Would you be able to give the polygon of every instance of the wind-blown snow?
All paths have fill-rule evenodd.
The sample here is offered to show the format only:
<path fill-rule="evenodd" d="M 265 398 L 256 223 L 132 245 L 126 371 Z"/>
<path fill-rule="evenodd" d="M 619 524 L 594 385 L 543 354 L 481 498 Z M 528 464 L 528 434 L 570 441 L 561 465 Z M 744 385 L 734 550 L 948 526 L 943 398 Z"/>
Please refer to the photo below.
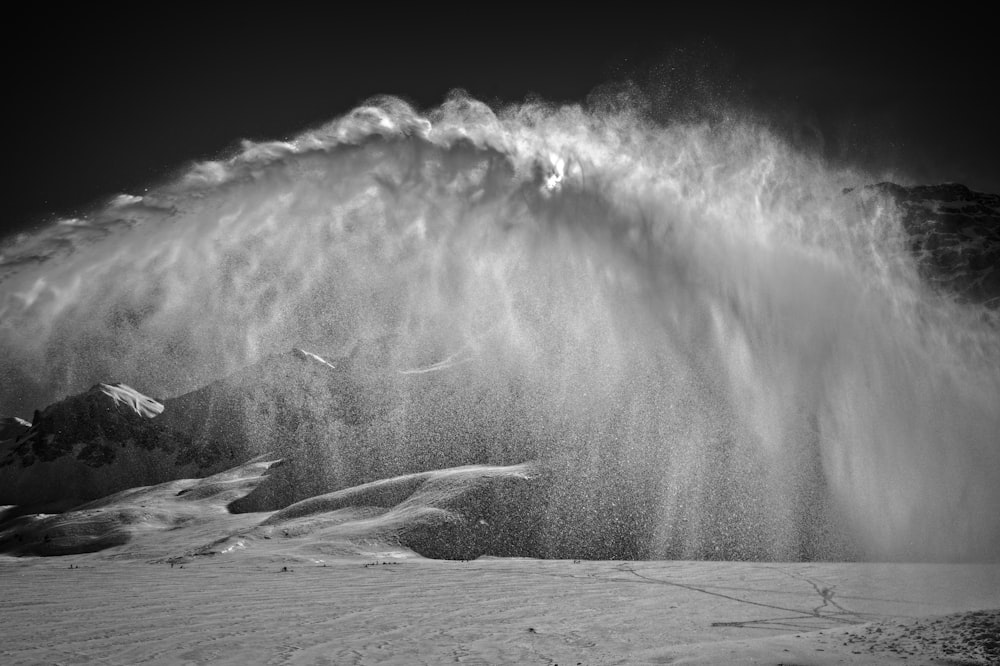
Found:
<path fill-rule="evenodd" d="M 100 384 L 99 389 L 114 400 L 115 406 L 122 405 L 132 410 L 137 414 L 146 418 L 152 418 L 163 412 L 163 405 L 155 400 L 144 395 L 124 384 L 119 383 L 114 385 Z"/>
<path fill-rule="evenodd" d="M 458 94 L 424 115 L 390 97 L 286 142 L 250 143 L 229 159 L 197 164 L 176 180 L 139 197 L 121 197 L 89 216 L 8 242 L 0 255 L 0 413 L 23 413 L 99 381 L 125 381 L 147 394 L 171 398 L 295 344 L 332 359 L 358 349 L 356 390 L 385 400 L 370 416 L 370 479 L 465 464 L 511 465 L 542 457 L 556 472 L 544 519 L 552 554 L 775 558 L 961 558 L 994 556 L 1000 546 L 1000 411 L 1000 337 L 988 311 L 932 290 L 921 278 L 892 200 L 875 192 L 846 197 L 842 190 L 870 181 L 869 175 L 830 168 L 812 155 L 799 153 L 759 125 L 740 120 L 655 126 L 628 112 L 528 104 L 498 111 Z"/>

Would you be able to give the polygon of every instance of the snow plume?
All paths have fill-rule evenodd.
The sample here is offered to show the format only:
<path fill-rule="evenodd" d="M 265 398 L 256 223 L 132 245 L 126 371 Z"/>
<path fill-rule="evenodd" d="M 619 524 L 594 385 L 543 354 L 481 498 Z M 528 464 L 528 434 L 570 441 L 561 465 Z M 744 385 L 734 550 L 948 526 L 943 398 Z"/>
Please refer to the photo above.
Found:
<path fill-rule="evenodd" d="M 120 197 L 92 215 L 9 241 L 0 252 L 0 413 L 23 413 L 100 381 L 123 381 L 159 399 L 185 392 L 293 345 L 333 358 L 361 348 L 372 383 L 393 396 L 385 421 L 393 448 L 372 453 L 389 474 L 466 463 L 511 464 L 540 457 L 556 471 L 541 527 L 550 551 L 635 557 L 872 558 L 988 558 L 1000 550 L 1000 336 L 979 310 L 929 291 L 919 278 L 891 201 L 842 192 L 871 178 L 795 150 L 760 125 L 735 118 L 657 126 L 617 104 L 598 111 L 533 103 L 496 110 L 458 93 L 424 116 L 395 98 L 380 99 L 288 142 L 248 143 L 231 158 L 203 164 L 140 197 Z"/>

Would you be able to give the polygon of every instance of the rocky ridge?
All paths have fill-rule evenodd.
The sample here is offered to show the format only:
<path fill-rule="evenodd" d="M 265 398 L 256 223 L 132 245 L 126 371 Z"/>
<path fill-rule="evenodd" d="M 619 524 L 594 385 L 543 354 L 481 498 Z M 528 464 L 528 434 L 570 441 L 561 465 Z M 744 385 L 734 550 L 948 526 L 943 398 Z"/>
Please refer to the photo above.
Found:
<path fill-rule="evenodd" d="M 348 392 L 334 366 L 312 353 L 295 350 L 267 359 L 236 374 L 185 395 L 160 402 L 124 384 L 97 384 L 84 393 L 68 397 L 35 413 L 31 425 L 20 419 L 5 419 L 0 430 L 0 505 L 66 507 L 130 488 L 186 478 L 200 478 L 223 471 L 271 450 L 286 453 L 293 448 L 305 454 L 326 445 L 333 427 L 351 419 Z M 303 487 L 301 492 L 324 492 L 327 488 Z"/>
<path fill-rule="evenodd" d="M 957 295 L 962 299 L 1000 309 L 1000 195 L 976 192 L 963 185 L 954 183 L 905 187 L 888 181 L 860 188 L 862 199 L 873 196 L 887 196 L 898 212 L 902 226 L 908 237 L 908 249 L 915 259 L 922 277 L 931 284 Z"/>

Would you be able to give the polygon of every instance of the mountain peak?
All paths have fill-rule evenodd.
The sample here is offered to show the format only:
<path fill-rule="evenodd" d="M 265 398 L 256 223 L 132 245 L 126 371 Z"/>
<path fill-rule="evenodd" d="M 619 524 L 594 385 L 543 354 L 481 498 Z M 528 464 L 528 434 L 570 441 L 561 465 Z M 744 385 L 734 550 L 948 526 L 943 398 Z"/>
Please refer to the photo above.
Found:
<path fill-rule="evenodd" d="M 147 418 L 153 418 L 161 414 L 164 408 L 163 404 L 122 383 L 110 384 L 101 383 L 96 385 L 93 389 L 110 397 L 116 407 L 125 407 L 134 411 L 137 415 Z"/>

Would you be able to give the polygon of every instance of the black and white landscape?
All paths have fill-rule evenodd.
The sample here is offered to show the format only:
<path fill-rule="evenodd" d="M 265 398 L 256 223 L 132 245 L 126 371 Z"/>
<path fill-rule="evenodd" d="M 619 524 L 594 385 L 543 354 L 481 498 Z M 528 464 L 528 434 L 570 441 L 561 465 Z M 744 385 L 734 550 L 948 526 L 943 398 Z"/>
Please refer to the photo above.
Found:
<path fill-rule="evenodd" d="M 991 664 L 1000 660 L 1000 190 L 998 130 L 991 110 L 992 36 L 971 17 L 879 17 L 875 11 L 674 11 L 670 21 L 605 12 L 591 21 L 565 14 L 556 25 L 494 7 L 490 20 L 421 7 L 423 22 L 387 11 L 301 16 L 293 9 L 184 12 L 154 19 L 81 10 L 17 17 L 13 29 L 33 44 L 30 54 L 8 44 L 5 204 L 0 233 L 0 655 L 2 663 L 543 663 Z"/>
<path fill-rule="evenodd" d="M 286 142 L 250 143 L 229 159 L 203 163 L 141 196 L 119 196 L 93 212 L 8 241 L 0 259 L 3 433 L 0 454 L 1 547 L 5 580 L 45 579 L 58 568 L 177 577 L 177 595 L 200 576 L 231 585 L 251 571 L 304 576 L 303 569 L 338 567 L 348 589 L 369 566 L 390 567 L 397 592 L 450 571 L 423 558 L 481 562 L 482 577 L 498 576 L 498 558 L 514 558 L 505 570 L 524 575 L 641 579 L 652 565 L 659 583 L 793 614 L 792 632 L 996 606 L 1000 525 L 1000 336 L 1000 198 L 958 185 L 900 186 L 811 159 L 759 125 L 738 120 L 657 126 L 611 102 L 591 110 L 534 103 L 496 110 L 459 93 L 428 114 L 386 97 Z M 667 562 L 744 561 L 705 568 L 724 578 L 771 570 L 790 586 L 812 585 L 812 604 L 753 601 L 755 592 L 712 592 L 696 566 L 674 581 Z M 995 633 L 995 615 L 923 625 L 914 653 L 996 658 L 996 646 L 955 629 L 966 620 Z M 898 610 L 844 598 L 850 576 L 872 577 L 872 563 L 955 563 L 889 570 L 885 578 L 919 591 Z M 618 650 L 545 611 L 529 638 L 560 627 L 578 661 L 607 663 Z M 566 653 L 567 645 L 510 648 L 502 637 L 461 643 L 482 659 L 507 661 Z M 838 658 L 898 657 L 901 643 L 880 643 L 862 630 L 836 637 Z M 714 622 L 718 641 L 788 633 L 767 616 Z M 39 653 L 19 634 L 8 657 L 45 660 L 63 649 L 51 642 Z M 69 638 L 66 649 L 90 659 L 114 658 L 115 642 L 93 651 Z M 734 654 L 780 653 L 777 640 L 734 647 Z M 460 587 L 482 584 L 459 562 Z M 834 637 L 810 633 L 809 650 Z M 925 575 L 952 592 L 930 593 Z M 699 659 L 724 659 L 703 645 Z"/>

